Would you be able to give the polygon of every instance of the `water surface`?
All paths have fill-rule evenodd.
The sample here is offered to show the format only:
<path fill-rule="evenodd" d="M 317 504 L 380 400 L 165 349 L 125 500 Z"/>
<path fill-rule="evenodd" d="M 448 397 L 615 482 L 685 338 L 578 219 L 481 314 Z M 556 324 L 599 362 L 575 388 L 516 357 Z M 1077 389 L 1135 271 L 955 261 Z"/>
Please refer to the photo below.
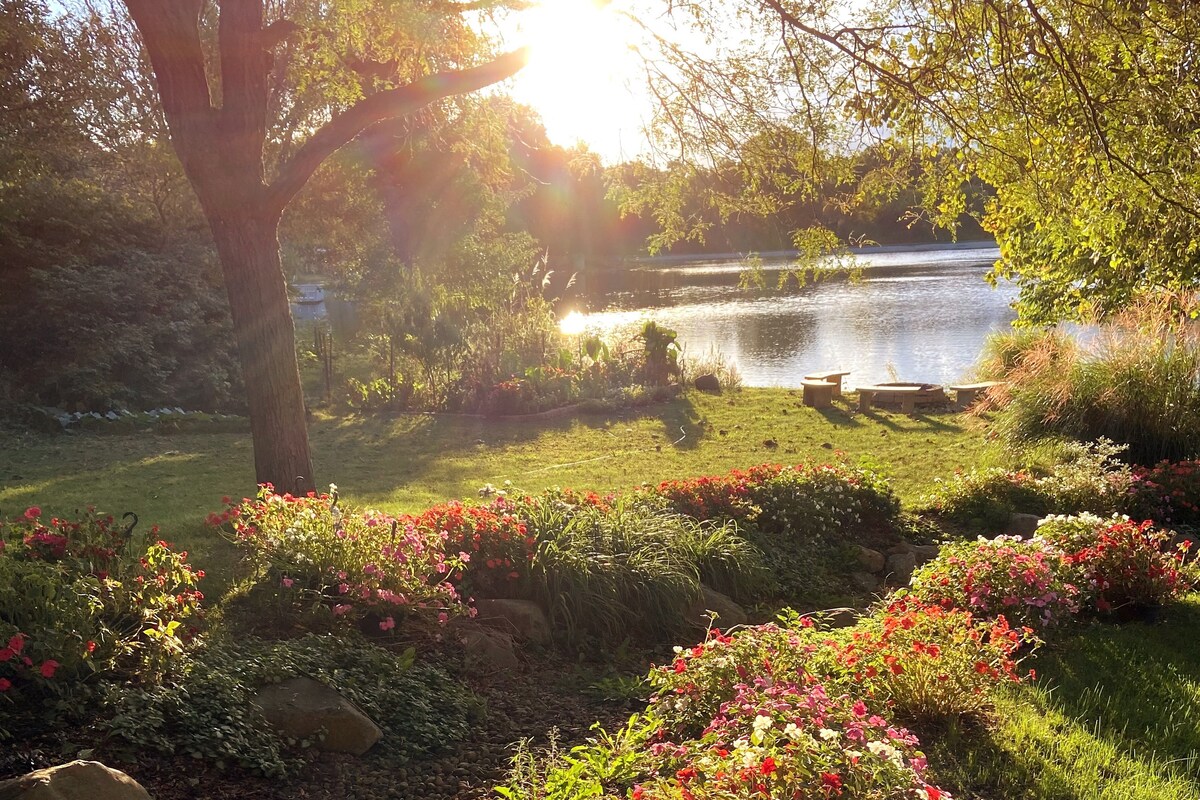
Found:
<path fill-rule="evenodd" d="M 989 332 L 1008 329 L 1015 315 L 1010 306 L 1017 293 L 1009 284 L 992 289 L 983 278 L 999 254 L 994 246 L 960 245 L 934 247 L 865 249 L 857 254 L 863 277 L 853 282 L 842 276 L 790 290 L 745 290 L 737 285 L 748 264 L 743 258 L 647 261 L 629 271 L 583 275 L 584 305 L 577 320 L 588 332 L 630 337 L 647 318 L 676 330 L 686 355 L 704 354 L 714 347 L 739 366 L 744 385 L 796 387 L 806 372 L 830 369 L 850 370 L 849 386 L 893 380 L 948 383 L 963 379 L 975 361 Z M 763 267 L 770 285 L 788 263 L 779 258 L 766 260 Z"/>

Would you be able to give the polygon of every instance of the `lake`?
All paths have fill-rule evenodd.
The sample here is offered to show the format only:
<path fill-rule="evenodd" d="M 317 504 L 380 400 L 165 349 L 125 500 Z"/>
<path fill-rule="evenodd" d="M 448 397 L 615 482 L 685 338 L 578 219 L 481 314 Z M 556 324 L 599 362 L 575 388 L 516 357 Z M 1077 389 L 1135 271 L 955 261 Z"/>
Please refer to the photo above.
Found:
<path fill-rule="evenodd" d="M 703 355 L 715 347 L 739 368 L 745 386 L 799 386 L 804 373 L 830 369 L 851 370 L 848 386 L 895 380 L 948 384 L 960 380 L 971 370 L 989 333 L 1008 329 L 1015 315 L 1010 306 L 1017 292 L 1010 284 L 992 289 L 983 278 L 999 255 L 995 245 L 961 244 L 912 247 L 865 248 L 856 252 L 863 278 L 853 282 L 841 276 L 787 291 L 739 289 L 739 279 L 747 263 L 738 257 L 700 260 L 661 259 L 644 261 L 631 270 L 581 273 L 582 306 L 567 318 L 563 328 L 621 338 L 631 336 L 647 318 L 676 330 L 685 355 Z M 768 284 L 772 286 L 787 261 L 782 258 L 763 258 Z"/>

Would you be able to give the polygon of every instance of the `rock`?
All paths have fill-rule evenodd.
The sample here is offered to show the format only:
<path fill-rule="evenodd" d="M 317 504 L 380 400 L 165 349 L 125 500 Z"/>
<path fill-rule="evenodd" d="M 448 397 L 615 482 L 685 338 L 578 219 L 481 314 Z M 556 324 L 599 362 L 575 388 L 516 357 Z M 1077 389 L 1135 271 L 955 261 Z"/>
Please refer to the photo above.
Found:
<path fill-rule="evenodd" d="M 868 593 L 877 591 L 880 587 L 881 583 L 879 579 L 874 575 L 866 572 L 857 571 L 850 573 L 849 577 L 853 585 L 860 590 Z"/>
<path fill-rule="evenodd" d="M 281 735 L 298 739 L 309 738 L 324 730 L 325 737 L 317 746 L 319 750 L 363 755 L 383 736 L 379 727 L 355 705 L 331 688 L 310 678 L 301 677 L 263 688 L 254 700 L 265 718 Z"/>
<path fill-rule="evenodd" d="M 545 614 L 537 604 L 530 601 L 509 599 L 476 599 L 477 622 L 523 640 L 539 644 L 549 644 L 552 638 L 550 624 Z"/>
<path fill-rule="evenodd" d="M 885 568 L 886 562 L 886 557 L 881 553 L 875 550 L 865 547 L 859 546 L 858 551 L 858 562 L 866 572 L 873 573 L 879 573 Z"/>
<path fill-rule="evenodd" d="M 916 554 L 911 552 L 893 554 L 888 557 L 885 569 L 885 573 L 889 582 L 893 585 L 900 586 L 906 586 L 910 582 L 913 572 L 916 567 Z"/>
<path fill-rule="evenodd" d="M 749 620 L 747 613 L 734 601 L 726 595 L 701 585 L 701 598 L 687 610 L 686 618 L 689 623 L 697 627 L 707 628 L 711 625 L 727 631 L 731 627 L 748 624 Z M 714 622 L 708 612 L 715 612 L 716 618 Z"/>
<path fill-rule="evenodd" d="M 912 545 L 912 551 L 916 557 L 916 562 L 918 566 L 923 565 L 936 558 L 940 551 L 939 545 Z"/>
<path fill-rule="evenodd" d="M 36 771 L 8 781 L 0 781 L 0 797 L 4 800 L 104 800 L 150 800 L 150 795 L 139 783 L 125 773 L 107 767 L 99 762 L 78 760 L 66 764 Z"/>
<path fill-rule="evenodd" d="M 889 555 L 909 553 L 913 553 L 913 545 L 905 540 L 900 542 L 887 548 L 887 554 Z"/>
<path fill-rule="evenodd" d="M 481 676 L 485 676 L 500 672 L 517 670 L 520 663 L 514 648 L 513 636 L 500 631 L 473 624 L 460 629 L 458 635 L 465 652 L 465 667 L 472 673 Z"/>
<path fill-rule="evenodd" d="M 864 614 L 862 610 L 846 607 L 811 612 L 804 615 L 812 618 L 820 630 L 835 630 L 854 626 Z"/>
<path fill-rule="evenodd" d="M 715 374 L 705 374 L 697 377 L 694 382 L 695 388 L 698 390 L 710 392 L 721 392 L 721 383 Z"/>
<path fill-rule="evenodd" d="M 1004 533 L 1007 535 L 1012 535 L 1024 538 L 1033 537 L 1036 533 L 1040 519 L 1037 515 L 1021 513 L 1010 513 Z"/>

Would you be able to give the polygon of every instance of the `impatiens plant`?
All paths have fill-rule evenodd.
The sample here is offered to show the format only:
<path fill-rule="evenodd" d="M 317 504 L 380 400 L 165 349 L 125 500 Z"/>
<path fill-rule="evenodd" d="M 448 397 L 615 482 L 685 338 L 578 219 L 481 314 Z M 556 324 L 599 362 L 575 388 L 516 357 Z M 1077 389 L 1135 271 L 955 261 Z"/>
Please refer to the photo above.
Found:
<path fill-rule="evenodd" d="M 897 717 L 908 720 L 942 720 L 983 713 L 993 707 L 990 690 L 1001 681 L 1020 681 L 1015 652 L 1029 637 L 1029 632 L 1011 629 L 1004 617 L 979 621 L 968 611 L 924 604 L 904 597 L 894 600 L 863 619 L 851 630 L 849 640 L 836 644 L 839 664 L 852 674 L 852 678 L 865 694 L 885 702 Z"/>
<path fill-rule="evenodd" d="M 1011 536 L 1001 536 L 991 540 L 981 538 L 974 542 L 960 542 L 943 545 L 938 556 L 913 574 L 910 595 L 921 602 L 972 611 L 978 618 L 991 619 L 1003 615 L 1013 627 L 1029 627 L 1037 631 L 1061 623 L 1079 610 L 1078 588 L 1067 580 L 1061 552 L 1042 538 L 1025 540 Z"/>
<path fill-rule="evenodd" d="M 1150 521 L 1138 523 L 1127 520 L 1108 521 L 1096 527 L 1091 538 L 1073 537 L 1062 544 L 1070 545 L 1063 559 L 1071 572 L 1087 589 L 1086 594 L 1100 612 L 1126 606 L 1158 605 L 1177 596 L 1188 588 L 1190 582 L 1180 570 L 1183 551 L 1169 552 L 1170 537 L 1165 532 L 1155 529 Z"/>
<path fill-rule="evenodd" d="M 38 507 L 30 507 L 20 518 L 0 522 L 0 704 L 75 691 L 80 682 L 93 676 L 126 680 L 155 678 L 167 669 L 196 631 L 202 595 L 196 587 L 204 572 L 194 571 L 186 562 L 186 552 L 175 552 L 162 540 L 142 547 L 130 542 L 129 530 L 110 516 L 91 511 L 75 521 L 44 515 Z M 6 736 L 6 725 L 0 721 L 0 740 Z"/>
<path fill-rule="evenodd" d="M 846 695 L 831 696 L 820 683 L 778 682 L 761 677 L 735 687 L 733 698 L 723 704 L 701 736 L 694 740 L 672 741 L 667 733 L 650 744 L 651 774 L 632 788 L 629 797 L 639 800 L 690 798 L 827 798 L 831 797 L 944 798 L 950 795 L 922 780 L 926 762 L 914 735 L 873 712 L 866 703 Z"/>
<path fill-rule="evenodd" d="M 458 553 L 463 568 L 452 577 L 461 582 L 460 590 L 469 594 L 497 598 L 517 596 L 517 581 L 528 572 L 534 551 L 534 539 L 528 535 L 526 522 L 518 515 L 519 509 L 504 496 L 498 496 L 485 506 L 467 506 L 458 502 L 439 504 L 416 516 L 404 519 L 406 523 L 435 542 L 440 538 L 447 553 Z"/>
<path fill-rule="evenodd" d="M 1200 461 L 1188 461 L 1176 462 L 1164 461 L 1151 468 L 1141 467 L 1134 468 L 1123 511 L 1137 519 L 1150 519 L 1163 523 L 1194 525 L 1200 523 Z"/>
<path fill-rule="evenodd" d="M 221 527 L 246 552 L 260 584 L 275 590 L 291 610 L 316 612 L 347 624 L 369 623 L 384 632 L 393 631 L 401 620 L 445 622 L 465 609 L 450 578 L 469 557 L 444 551 L 449 533 L 421 526 L 411 517 L 393 517 L 377 511 L 342 509 L 335 495 L 311 493 L 301 497 L 276 494 L 270 485 L 262 486 L 256 498 L 228 503 L 224 513 L 210 515 L 210 523 Z"/>

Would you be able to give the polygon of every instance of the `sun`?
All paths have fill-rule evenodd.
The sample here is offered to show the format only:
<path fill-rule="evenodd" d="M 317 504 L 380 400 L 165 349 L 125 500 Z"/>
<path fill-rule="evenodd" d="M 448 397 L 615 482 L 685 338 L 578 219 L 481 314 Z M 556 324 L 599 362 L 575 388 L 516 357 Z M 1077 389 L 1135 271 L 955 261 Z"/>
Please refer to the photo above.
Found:
<path fill-rule="evenodd" d="M 530 61 L 513 82 L 513 97 L 533 107 L 541 116 L 551 140 L 566 147 L 582 141 L 610 162 L 622 157 L 623 137 L 633 142 L 639 137 L 648 104 L 644 92 L 640 57 L 636 49 L 640 33 L 635 23 L 622 13 L 617 3 L 600 0 L 545 0 L 520 15 L 517 37 L 530 47 Z"/>

